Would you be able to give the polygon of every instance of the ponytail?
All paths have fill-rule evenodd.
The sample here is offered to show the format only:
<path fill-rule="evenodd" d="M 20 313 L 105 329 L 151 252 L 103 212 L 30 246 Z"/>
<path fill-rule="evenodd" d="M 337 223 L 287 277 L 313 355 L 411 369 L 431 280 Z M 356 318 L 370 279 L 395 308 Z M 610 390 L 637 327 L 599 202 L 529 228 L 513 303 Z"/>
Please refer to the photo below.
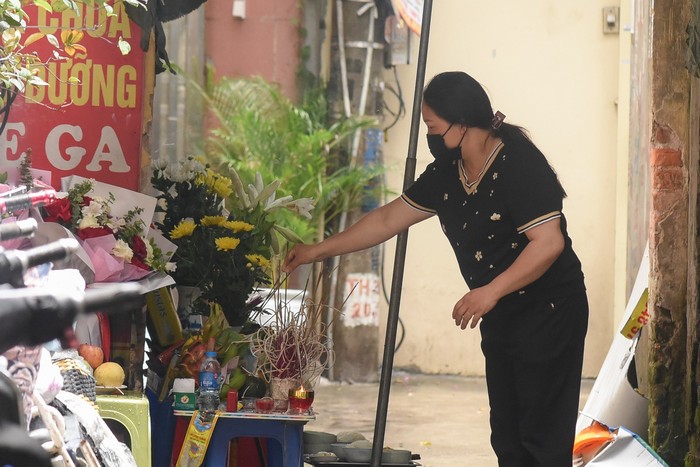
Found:
<path fill-rule="evenodd" d="M 506 147 L 510 146 L 533 150 L 542 155 L 557 179 L 557 183 L 559 187 L 562 198 L 566 198 L 567 194 L 560 182 L 554 169 L 539 149 L 532 141 L 526 129 L 522 127 L 502 122 L 499 127 L 495 129 L 492 126 L 491 130 L 492 134 L 502 140 Z"/>
<path fill-rule="evenodd" d="M 503 122 L 498 129 L 490 129 L 493 135 L 503 140 L 506 145 L 511 144 L 525 143 L 528 146 L 535 147 L 526 129 L 522 127 L 515 125 Z"/>

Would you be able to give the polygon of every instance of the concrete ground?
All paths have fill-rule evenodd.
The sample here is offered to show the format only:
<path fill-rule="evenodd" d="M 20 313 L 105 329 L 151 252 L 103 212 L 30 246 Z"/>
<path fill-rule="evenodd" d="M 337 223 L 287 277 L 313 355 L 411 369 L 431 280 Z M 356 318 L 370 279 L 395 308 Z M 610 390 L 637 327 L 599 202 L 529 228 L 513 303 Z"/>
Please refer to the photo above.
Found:
<path fill-rule="evenodd" d="M 490 445 L 489 410 L 486 384 L 484 378 L 434 375 L 426 375 L 395 372 L 392 380 L 384 442 L 384 446 L 406 449 L 421 455 L 420 464 L 425 467 L 445 467 L 464 466 L 497 467 L 497 461 Z M 318 418 L 306 425 L 306 429 L 334 433 L 345 431 L 357 431 L 372 440 L 375 421 L 379 385 L 370 383 L 347 384 L 330 382 L 323 380 L 315 389 L 314 409 Z M 580 408 L 584 404 L 593 384 L 593 380 L 583 380 Z"/>

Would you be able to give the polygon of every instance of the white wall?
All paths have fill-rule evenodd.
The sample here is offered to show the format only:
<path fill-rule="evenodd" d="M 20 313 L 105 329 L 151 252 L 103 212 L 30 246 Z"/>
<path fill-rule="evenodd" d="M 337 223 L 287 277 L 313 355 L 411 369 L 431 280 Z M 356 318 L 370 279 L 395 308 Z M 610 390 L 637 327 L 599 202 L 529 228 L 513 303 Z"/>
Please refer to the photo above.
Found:
<path fill-rule="evenodd" d="M 602 7 L 619 5 L 619 1 L 580 0 L 504 0 L 497 2 L 453 0 L 434 0 L 426 79 L 442 71 L 461 70 L 468 72 L 485 86 L 494 107 L 507 115 L 506 121 L 524 126 L 556 170 L 569 196 L 563 205 L 574 247 L 583 263 L 591 308 L 584 372 L 588 376 L 597 374 L 617 326 L 613 311 L 613 293 L 615 246 L 618 64 L 620 36 L 602 34 Z M 414 365 L 426 373 L 484 374 L 478 330 L 459 330 L 450 319 L 453 304 L 467 291 L 450 247 L 434 218 L 410 229 L 400 314 L 407 335 L 395 358 L 395 367 Z M 419 39 L 413 36 L 413 64 L 397 69 L 407 108 L 407 116 L 389 131 L 384 150 L 385 162 L 390 167 L 388 182 L 395 192 L 401 191 L 408 141 Z M 417 176 L 432 159 L 425 143 L 425 129 L 422 125 L 419 137 Z M 394 241 L 387 245 L 385 280 L 390 283 L 394 257 Z M 386 72 L 386 82 L 393 85 L 393 75 Z"/>

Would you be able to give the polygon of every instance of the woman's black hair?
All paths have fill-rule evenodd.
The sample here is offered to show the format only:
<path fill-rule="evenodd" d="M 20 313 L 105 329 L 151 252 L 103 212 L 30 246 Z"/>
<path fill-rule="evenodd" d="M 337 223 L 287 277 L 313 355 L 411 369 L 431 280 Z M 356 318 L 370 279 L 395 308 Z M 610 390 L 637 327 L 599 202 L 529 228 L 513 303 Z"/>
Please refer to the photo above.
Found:
<path fill-rule="evenodd" d="M 506 146 L 511 145 L 518 145 L 532 148 L 541 153 L 531 140 L 524 128 L 504 122 L 496 130 L 492 126 L 494 115 L 490 100 L 486 92 L 479 82 L 465 72 L 455 71 L 441 73 L 433 77 L 425 87 L 423 93 L 423 101 L 428 106 L 441 118 L 450 123 L 455 123 L 487 130 L 497 137 L 502 139 Z M 566 194 L 560 183 L 562 196 L 566 198 Z"/>
<path fill-rule="evenodd" d="M 440 117 L 450 123 L 456 123 L 487 130 L 504 140 L 506 144 L 514 139 L 524 139 L 532 144 L 529 137 L 523 128 L 503 122 L 499 129 L 492 129 L 492 123 L 494 116 L 490 100 L 482 86 L 472 77 L 466 73 L 457 71 L 441 73 L 432 78 L 423 91 L 423 101 Z"/>

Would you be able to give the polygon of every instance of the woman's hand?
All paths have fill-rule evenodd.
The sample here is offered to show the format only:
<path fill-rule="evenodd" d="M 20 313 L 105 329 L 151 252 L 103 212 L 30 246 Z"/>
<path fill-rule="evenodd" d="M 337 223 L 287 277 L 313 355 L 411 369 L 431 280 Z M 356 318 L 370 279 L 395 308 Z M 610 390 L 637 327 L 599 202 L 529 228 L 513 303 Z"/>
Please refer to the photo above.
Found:
<path fill-rule="evenodd" d="M 475 327 L 483 316 L 494 308 L 498 301 L 503 297 L 530 284 L 542 276 L 555 261 L 564 249 L 564 239 L 561 231 L 559 218 L 549 221 L 527 230 L 525 234 L 528 239 L 528 244 L 512 264 L 488 284 L 482 287 L 474 289 L 463 296 L 454 307 L 452 316 L 457 326 L 465 329 L 471 320 L 471 328 Z"/>
<path fill-rule="evenodd" d="M 304 245 L 306 244 L 297 244 L 288 252 L 282 266 L 282 271 L 288 274 L 295 270 L 299 265 L 311 263 L 318 260 L 318 253 L 316 253 L 318 244 Z"/>
<path fill-rule="evenodd" d="M 487 285 L 470 291 L 463 296 L 454 306 L 452 316 L 455 321 L 455 324 L 465 330 L 471 319 L 471 329 L 475 328 L 479 321 L 483 316 L 494 308 L 500 298 L 497 294 L 491 291 Z"/>
<path fill-rule="evenodd" d="M 389 203 L 371 211 L 354 224 L 345 230 L 329 237 L 319 243 L 308 245 L 297 245 L 289 251 L 282 266 L 282 270 L 286 273 L 290 273 L 300 265 L 323 260 L 327 258 L 358 251 L 380 244 L 416 223 L 426 219 L 434 215 L 413 208 L 401 199 L 397 198 Z"/>

